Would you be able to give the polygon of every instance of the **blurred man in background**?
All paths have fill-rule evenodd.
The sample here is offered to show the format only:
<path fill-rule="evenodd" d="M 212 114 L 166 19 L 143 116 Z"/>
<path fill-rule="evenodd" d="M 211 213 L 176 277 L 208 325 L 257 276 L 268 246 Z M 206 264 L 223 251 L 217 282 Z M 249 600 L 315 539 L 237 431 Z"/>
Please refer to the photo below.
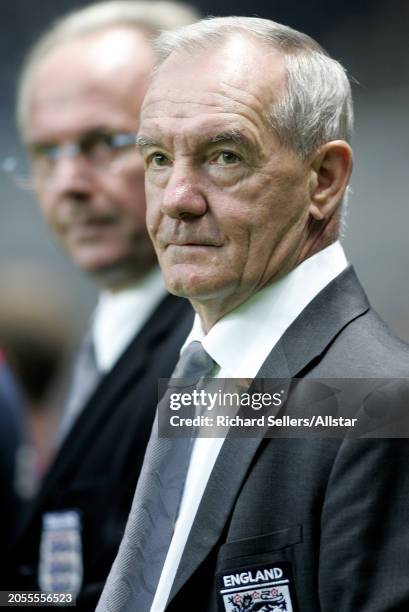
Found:
<path fill-rule="evenodd" d="M 74 262 L 101 286 L 101 296 L 89 330 L 79 352 L 59 436 L 59 451 L 20 533 L 11 575 L 5 587 L 79 593 L 79 608 L 93 609 L 121 540 L 157 404 L 157 381 L 171 374 L 192 321 L 191 308 L 185 300 L 167 295 L 145 225 L 143 166 L 134 144 L 139 112 L 155 59 L 152 38 L 160 31 L 193 22 L 198 15 L 189 7 L 168 2 L 110 2 L 89 6 L 64 18 L 41 38 L 29 54 L 19 83 L 18 124 L 31 159 L 33 183 L 42 211 L 51 228 Z"/>

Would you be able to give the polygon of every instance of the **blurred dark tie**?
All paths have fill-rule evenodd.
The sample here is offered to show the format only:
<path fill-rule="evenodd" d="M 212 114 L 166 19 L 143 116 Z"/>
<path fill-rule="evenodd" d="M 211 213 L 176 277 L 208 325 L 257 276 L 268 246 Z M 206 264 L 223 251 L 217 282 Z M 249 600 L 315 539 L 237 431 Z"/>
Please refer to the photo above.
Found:
<path fill-rule="evenodd" d="M 61 423 L 57 435 L 56 442 L 58 446 L 66 436 L 80 413 L 100 381 L 102 375 L 97 366 L 94 346 L 91 334 L 87 334 L 82 343 L 76 359 L 72 377 L 72 381 L 65 404 Z"/>
<path fill-rule="evenodd" d="M 174 387 L 170 379 L 166 393 L 158 405 L 156 416 L 123 539 L 97 608 L 97 612 L 149 612 L 152 604 L 172 538 L 182 496 L 192 448 L 192 438 L 158 438 L 158 411 L 167 409 L 170 394 L 178 389 L 176 380 Z M 196 385 L 200 380 L 209 376 L 215 363 L 203 348 L 200 342 L 193 341 L 183 352 L 171 378 L 188 380 L 190 385 Z"/>

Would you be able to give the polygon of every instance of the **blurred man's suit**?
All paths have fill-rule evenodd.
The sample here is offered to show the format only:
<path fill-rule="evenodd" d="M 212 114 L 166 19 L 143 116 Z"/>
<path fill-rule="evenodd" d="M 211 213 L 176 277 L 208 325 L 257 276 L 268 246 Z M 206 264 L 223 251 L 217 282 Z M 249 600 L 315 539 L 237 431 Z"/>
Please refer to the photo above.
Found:
<path fill-rule="evenodd" d="M 40 543 L 44 517 L 47 513 L 65 513 L 78 510 L 82 533 L 82 560 L 85 570 L 83 581 L 87 585 L 77 602 L 85 609 L 93 609 L 115 556 L 122 536 L 151 428 L 158 396 L 158 379 L 168 377 L 179 357 L 179 350 L 192 324 L 192 309 L 186 300 L 167 295 L 160 302 L 148 321 L 132 341 L 112 369 L 103 377 L 63 441 L 61 447 L 23 526 L 15 552 L 15 565 L 10 576 L 4 582 L 6 587 L 28 590 L 39 590 L 38 582 Z"/>

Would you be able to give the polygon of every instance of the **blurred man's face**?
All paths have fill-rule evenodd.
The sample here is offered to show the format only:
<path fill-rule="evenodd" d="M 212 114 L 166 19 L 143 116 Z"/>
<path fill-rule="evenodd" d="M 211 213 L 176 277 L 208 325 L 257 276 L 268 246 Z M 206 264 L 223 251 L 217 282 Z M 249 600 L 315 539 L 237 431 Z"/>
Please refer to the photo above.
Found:
<path fill-rule="evenodd" d="M 218 318 L 242 302 L 252 294 L 291 269 L 299 262 L 309 220 L 309 166 L 281 144 L 267 122 L 267 115 L 273 101 L 284 92 L 285 70 L 282 56 L 242 37 L 234 37 L 222 48 L 211 53 L 183 54 L 172 56 L 162 65 L 147 94 L 142 111 L 138 142 L 143 154 L 146 170 L 147 222 L 169 290 L 191 298 L 197 310 L 214 309 Z"/>
<path fill-rule="evenodd" d="M 42 211 L 51 227 L 77 265 L 94 276 L 103 284 L 113 289 L 120 288 L 139 278 L 152 266 L 155 256 L 145 225 L 145 204 L 143 180 L 143 165 L 129 135 L 137 132 L 140 109 L 147 85 L 147 78 L 154 64 L 152 48 L 142 33 L 126 28 L 116 28 L 85 35 L 62 45 L 50 52 L 36 69 L 30 89 L 23 135 L 32 157 L 33 180 Z M 112 146 L 112 142 L 121 143 L 128 136 L 128 146 Z"/>

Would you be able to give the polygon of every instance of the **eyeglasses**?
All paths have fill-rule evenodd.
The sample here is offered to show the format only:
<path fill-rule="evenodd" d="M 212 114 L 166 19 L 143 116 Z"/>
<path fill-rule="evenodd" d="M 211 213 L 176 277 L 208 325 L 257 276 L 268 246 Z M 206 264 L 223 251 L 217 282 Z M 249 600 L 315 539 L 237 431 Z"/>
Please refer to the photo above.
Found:
<path fill-rule="evenodd" d="M 32 165 L 32 169 L 35 175 L 48 176 L 53 172 L 56 162 L 63 157 L 72 157 L 81 156 L 91 164 L 97 168 L 109 170 L 112 164 L 122 158 L 125 153 L 135 152 L 135 133 L 121 133 L 111 134 L 97 131 L 85 134 L 77 141 L 67 142 L 63 144 L 44 143 L 32 146 L 30 150 Z"/>
<path fill-rule="evenodd" d="M 83 134 L 77 141 L 69 141 L 61 144 L 51 143 L 42 143 L 30 145 L 29 150 L 31 171 L 15 157 L 7 156 L 2 163 L 2 171 L 11 177 L 18 186 L 27 189 L 32 189 L 30 174 L 36 179 L 52 178 L 58 160 L 65 157 L 81 157 L 95 170 L 107 172 L 121 172 L 126 168 L 129 161 L 140 155 L 135 146 L 135 133 L 128 132 L 120 133 L 110 133 L 97 130 Z"/>

